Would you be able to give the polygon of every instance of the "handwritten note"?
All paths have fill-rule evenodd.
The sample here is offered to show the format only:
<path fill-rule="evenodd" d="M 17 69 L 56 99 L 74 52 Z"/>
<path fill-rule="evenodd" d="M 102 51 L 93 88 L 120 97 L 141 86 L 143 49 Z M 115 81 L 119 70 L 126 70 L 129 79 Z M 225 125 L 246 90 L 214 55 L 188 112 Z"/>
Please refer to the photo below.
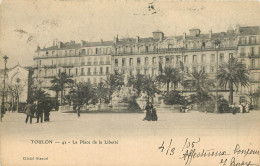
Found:
<path fill-rule="evenodd" d="M 192 161 L 198 159 L 202 158 L 206 158 L 210 159 L 213 158 L 217 158 L 219 159 L 219 163 L 215 163 L 220 165 L 221 166 L 252 166 L 250 165 L 259 166 L 260 164 L 260 159 L 260 150 L 256 148 L 254 148 L 242 147 L 238 144 L 235 145 L 232 151 L 230 151 L 223 149 L 216 149 L 200 146 L 202 144 L 200 144 L 202 140 L 198 137 L 196 140 L 188 138 L 187 138 L 183 141 L 183 145 L 181 149 L 177 149 L 176 146 L 180 142 L 174 142 L 174 138 L 166 141 L 162 141 L 162 143 L 158 148 L 158 149 L 162 154 L 171 156 L 176 157 L 184 162 L 184 165 L 192 165 Z M 253 162 L 250 158 L 249 160 L 249 156 L 255 156 L 257 160 Z M 176 151 L 181 151 L 177 153 L 176 152 Z"/>

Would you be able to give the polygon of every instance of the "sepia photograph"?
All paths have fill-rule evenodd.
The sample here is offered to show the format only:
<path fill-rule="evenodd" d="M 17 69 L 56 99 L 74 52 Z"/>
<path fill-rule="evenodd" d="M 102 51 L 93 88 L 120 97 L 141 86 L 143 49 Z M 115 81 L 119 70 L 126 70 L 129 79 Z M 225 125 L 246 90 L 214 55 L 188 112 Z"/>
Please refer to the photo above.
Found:
<path fill-rule="evenodd" d="M 171 166 L 260 166 L 260 1 L 174 0 L 19 0 L 0 0 L 0 151 L 0 166 Z"/>

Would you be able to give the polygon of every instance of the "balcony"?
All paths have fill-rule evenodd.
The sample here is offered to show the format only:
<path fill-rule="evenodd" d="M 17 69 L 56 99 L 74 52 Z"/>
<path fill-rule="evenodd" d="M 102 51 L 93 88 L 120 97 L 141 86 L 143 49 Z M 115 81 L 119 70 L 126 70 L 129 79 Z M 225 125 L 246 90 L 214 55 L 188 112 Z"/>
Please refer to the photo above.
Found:
<path fill-rule="evenodd" d="M 99 64 L 102 65 L 104 64 L 104 61 L 100 61 Z"/>
<path fill-rule="evenodd" d="M 240 53 L 239 56 L 241 58 L 245 58 L 247 54 L 245 53 Z"/>
<path fill-rule="evenodd" d="M 85 76 L 85 73 L 83 72 L 80 73 L 81 76 Z"/>
<path fill-rule="evenodd" d="M 241 42 L 243 41 L 239 41 L 238 44 L 238 46 L 251 45 L 259 45 L 260 43 L 260 42 L 254 41 L 250 41 L 246 42 L 248 41 Z"/>
<path fill-rule="evenodd" d="M 112 63 L 110 61 L 106 61 L 105 63 L 106 65 L 110 65 Z"/>
<path fill-rule="evenodd" d="M 71 64 L 61 64 L 62 67 L 67 68 L 72 68 L 74 66 Z"/>
<path fill-rule="evenodd" d="M 91 72 L 87 72 L 87 75 L 91 75 Z"/>
<path fill-rule="evenodd" d="M 260 58 L 260 53 L 258 54 L 249 54 L 248 57 L 251 58 Z"/>
<path fill-rule="evenodd" d="M 249 66 L 248 69 L 251 70 L 260 70 L 260 67 L 253 66 Z"/>
<path fill-rule="evenodd" d="M 87 65 L 92 65 L 92 62 L 87 62 Z"/>
<path fill-rule="evenodd" d="M 94 65 L 98 65 L 98 62 L 94 62 Z"/>

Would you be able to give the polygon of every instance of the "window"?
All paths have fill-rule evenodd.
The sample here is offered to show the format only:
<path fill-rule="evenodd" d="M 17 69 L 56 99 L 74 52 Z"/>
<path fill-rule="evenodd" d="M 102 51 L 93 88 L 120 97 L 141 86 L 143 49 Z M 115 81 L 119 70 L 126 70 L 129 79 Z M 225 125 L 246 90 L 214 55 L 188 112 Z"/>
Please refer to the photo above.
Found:
<path fill-rule="evenodd" d="M 81 68 L 81 73 L 83 76 L 84 72 L 84 68 Z"/>
<path fill-rule="evenodd" d="M 251 46 L 250 51 L 251 56 L 254 56 L 255 52 L 255 50 L 253 46 L 252 48 Z"/>
<path fill-rule="evenodd" d="M 41 60 L 39 60 L 39 66 L 41 66 Z"/>
<path fill-rule="evenodd" d="M 78 68 L 76 68 L 76 76 L 78 73 Z"/>
<path fill-rule="evenodd" d="M 256 44 L 256 37 L 255 36 L 251 36 L 250 38 L 249 36 L 249 40 L 250 44 Z"/>
<path fill-rule="evenodd" d="M 224 54 L 220 54 L 220 63 L 223 63 L 224 61 Z"/>
<path fill-rule="evenodd" d="M 106 67 L 106 74 L 110 73 L 109 72 L 109 67 Z"/>
<path fill-rule="evenodd" d="M 147 75 L 148 73 L 148 69 L 144 69 L 144 75 Z"/>
<path fill-rule="evenodd" d="M 210 72 L 213 73 L 214 71 L 214 66 L 211 66 L 210 68 Z"/>
<path fill-rule="evenodd" d="M 152 62 L 154 64 L 156 64 L 156 57 L 153 57 Z"/>
<path fill-rule="evenodd" d="M 239 44 L 246 44 L 246 38 L 244 37 L 240 37 Z"/>
<path fill-rule="evenodd" d="M 115 69 L 114 72 L 116 75 L 119 74 L 117 69 Z"/>
<path fill-rule="evenodd" d="M 118 66 L 118 59 L 115 59 L 115 66 Z"/>
<path fill-rule="evenodd" d="M 201 57 L 201 63 L 204 63 L 205 61 L 205 55 L 204 53 Z"/>
<path fill-rule="evenodd" d="M 197 55 L 193 55 L 193 63 L 196 64 L 197 62 Z"/>
<path fill-rule="evenodd" d="M 242 47 L 240 49 L 240 57 L 245 57 L 246 53 L 245 55 L 245 49 L 246 48 Z"/>
<path fill-rule="evenodd" d="M 132 77 L 133 73 L 133 69 L 130 69 L 130 74 Z"/>
<path fill-rule="evenodd" d="M 211 54 L 211 60 L 210 58 L 211 63 L 215 63 L 215 54 Z"/>
<path fill-rule="evenodd" d="M 141 59 L 139 58 L 137 58 L 137 66 L 140 66 L 141 62 Z"/>
<path fill-rule="evenodd" d="M 91 81 L 89 77 L 88 79 L 88 83 L 91 83 Z"/>
<path fill-rule="evenodd" d="M 152 75 L 155 75 L 155 69 L 152 69 Z"/>
<path fill-rule="evenodd" d="M 137 69 L 137 74 L 140 74 L 140 69 Z"/>
<path fill-rule="evenodd" d="M 48 51 L 46 51 L 46 56 L 48 56 Z"/>
<path fill-rule="evenodd" d="M 100 74 L 103 74 L 103 67 L 100 67 Z"/>
<path fill-rule="evenodd" d="M 52 51 L 52 55 L 56 54 L 55 53 L 55 51 Z"/>
<path fill-rule="evenodd" d="M 123 69 L 121 69 L 123 75 L 124 73 L 125 75 L 125 70 Z"/>
<path fill-rule="evenodd" d="M 91 68 L 88 68 L 88 75 L 91 75 Z"/>
<path fill-rule="evenodd" d="M 149 61 L 148 57 L 145 57 L 145 65 L 149 65 Z"/>
<path fill-rule="evenodd" d="M 133 58 L 130 58 L 129 61 L 129 65 L 132 66 L 133 64 Z"/>
<path fill-rule="evenodd" d="M 188 60 L 188 55 L 185 55 L 184 58 L 184 63 L 187 64 Z"/>
<path fill-rule="evenodd" d="M 166 64 L 169 64 L 170 62 L 170 58 L 166 58 Z"/>
<path fill-rule="evenodd" d="M 70 75 L 71 74 L 71 70 L 70 68 L 68 74 Z"/>
<path fill-rule="evenodd" d="M 122 66 L 125 66 L 125 58 L 122 58 Z"/>
<path fill-rule="evenodd" d="M 204 66 L 202 66 L 202 71 L 205 72 L 206 72 L 206 67 Z"/>
<path fill-rule="evenodd" d="M 58 71 L 59 75 L 61 73 L 61 69 L 59 69 Z"/>
<path fill-rule="evenodd" d="M 94 75 L 98 74 L 97 73 L 97 71 L 95 67 L 94 69 Z"/>
<path fill-rule="evenodd" d="M 255 68 L 255 59 L 251 59 L 251 68 Z"/>

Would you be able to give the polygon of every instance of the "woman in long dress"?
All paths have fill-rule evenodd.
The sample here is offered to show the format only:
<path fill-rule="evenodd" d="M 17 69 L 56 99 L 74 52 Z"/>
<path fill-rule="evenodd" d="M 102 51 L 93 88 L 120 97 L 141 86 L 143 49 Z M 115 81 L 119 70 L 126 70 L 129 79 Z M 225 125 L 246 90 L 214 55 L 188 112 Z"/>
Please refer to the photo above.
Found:
<path fill-rule="evenodd" d="M 146 115 L 144 119 L 143 120 L 151 121 L 152 119 L 152 112 L 153 106 L 151 102 L 147 102 L 145 109 L 146 111 Z"/>

